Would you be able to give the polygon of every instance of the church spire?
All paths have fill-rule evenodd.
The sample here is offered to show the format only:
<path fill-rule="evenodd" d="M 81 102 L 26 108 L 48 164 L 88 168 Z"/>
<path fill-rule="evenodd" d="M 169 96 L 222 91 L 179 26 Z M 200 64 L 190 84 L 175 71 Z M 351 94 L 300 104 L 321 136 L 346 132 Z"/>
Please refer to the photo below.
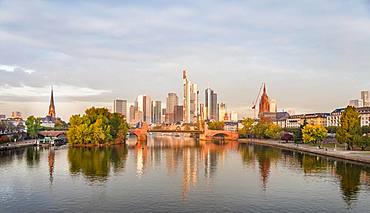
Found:
<path fill-rule="evenodd" d="M 259 117 L 263 116 L 263 113 L 268 112 L 270 112 L 270 103 L 269 98 L 266 91 L 266 84 L 264 83 L 263 93 L 260 100 L 259 111 Z"/>
<path fill-rule="evenodd" d="M 53 87 L 51 87 L 51 93 L 50 102 L 48 116 L 49 116 L 53 118 L 57 117 L 56 116 L 55 109 L 54 100 L 53 91 Z"/>

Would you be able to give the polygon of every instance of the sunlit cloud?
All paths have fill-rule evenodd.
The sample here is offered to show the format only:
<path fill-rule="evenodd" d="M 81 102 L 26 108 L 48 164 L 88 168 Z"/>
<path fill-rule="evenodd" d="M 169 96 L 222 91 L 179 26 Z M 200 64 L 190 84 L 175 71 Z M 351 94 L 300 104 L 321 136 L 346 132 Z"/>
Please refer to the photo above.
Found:
<path fill-rule="evenodd" d="M 0 86 L 0 97 L 21 97 L 25 98 L 30 97 L 45 97 L 50 96 L 50 92 L 51 88 L 48 86 L 38 87 L 34 87 L 25 85 L 17 86 L 13 86 L 7 84 Z M 68 97 L 66 98 L 97 96 L 101 95 L 105 93 L 111 92 L 107 90 L 102 90 L 85 87 L 79 87 L 71 85 L 57 85 L 52 88 L 54 88 L 54 93 L 59 97 Z"/>
<path fill-rule="evenodd" d="M 18 71 L 23 72 L 29 74 L 31 74 L 35 72 L 35 70 L 21 67 L 20 66 L 12 65 L 8 65 L 0 64 L 0 71 L 9 72 L 16 72 Z"/>

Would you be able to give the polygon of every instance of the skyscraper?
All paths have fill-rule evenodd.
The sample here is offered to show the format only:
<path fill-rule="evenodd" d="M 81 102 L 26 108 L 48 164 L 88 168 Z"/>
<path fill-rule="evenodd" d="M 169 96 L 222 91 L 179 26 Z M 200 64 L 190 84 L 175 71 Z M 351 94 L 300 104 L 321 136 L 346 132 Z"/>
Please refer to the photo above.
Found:
<path fill-rule="evenodd" d="M 363 101 L 363 106 L 366 107 L 370 107 L 369 95 L 369 91 L 361 91 L 361 98 Z"/>
<path fill-rule="evenodd" d="M 151 121 L 152 115 L 152 102 L 150 97 L 148 96 L 143 96 L 143 121 L 148 123 L 152 123 L 152 119 Z"/>
<path fill-rule="evenodd" d="M 152 106 L 153 104 L 152 117 L 152 122 L 157 124 L 161 123 L 162 112 L 162 108 L 161 104 L 162 105 L 161 101 L 153 101 L 153 102 Z"/>
<path fill-rule="evenodd" d="M 197 122 L 198 112 L 198 95 L 199 93 L 197 85 L 190 82 L 187 76 L 187 73 L 185 69 L 183 72 L 182 80 L 183 78 L 183 107 L 184 113 L 183 111 L 184 122 L 187 123 L 193 123 Z"/>
<path fill-rule="evenodd" d="M 51 94 L 49 107 L 48 116 L 53 117 L 51 118 L 56 118 L 55 106 L 54 103 L 53 88 L 51 88 Z"/>
<path fill-rule="evenodd" d="M 178 97 L 176 93 L 168 93 L 168 95 L 166 105 L 166 122 L 169 123 L 173 123 L 174 121 L 174 107 L 178 105 Z"/>
<path fill-rule="evenodd" d="M 131 105 L 129 109 L 129 120 L 131 124 L 134 124 L 135 122 L 135 106 L 133 105 Z"/>
<path fill-rule="evenodd" d="M 276 113 L 277 111 L 277 104 L 276 100 L 271 99 L 273 100 L 270 101 L 270 112 L 272 112 Z"/>
<path fill-rule="evenodd" d="M 138 120 L 139 122 L 143 121 L 144 122 L 151 123 L 152 117 L 152 106 L 151 99 L 149 96 L 145 95 L 139 95 L 136 100 L 135 104 L 135 108 L 137 112 L 135 112 L 135 120 Z M 139 118 L 136 116 L 141 116 L 141 118 Z"/>
<path fill-rule="evenodd" d="M 122 114 L 126 119 L 127 117 L 127 100 L 120 100 L 118 99 L 113 101 L 113 111 L 114 113 L 118 113 Z"/>
<path fill-rule="evenodd" d="M 206 120 L 217 120 L 218 115 L 217 114 L 217 95 L 212 89 L 208 88 L 205 91 L 205 100 L 206 116 Z"/>
<path fill-rule="evenodd" d="M 225 119 L 225 114 L 227 114 L 226 109 L 226 105 L 225 103 L 221 103 L 219 104 L 218 105 L 218 120 L 220 121 L 224 121 Z"/>
<path fill-rule="evenodd" d="M 263 94 L 262 95 L 260 100 L 259 109 L 259 117 L 262 117 L 264 112 L 270 112 L 270 106 L 269 97 L 267 95 L 266 89 L 266 85 L 264 84 Z"/>
<path fill-rule="evenodd" d="M 180 122 L 184 121 L 183 120 L 183 106 L 175 106 L 174 109 L 174 121 L 175 123 Z"/>

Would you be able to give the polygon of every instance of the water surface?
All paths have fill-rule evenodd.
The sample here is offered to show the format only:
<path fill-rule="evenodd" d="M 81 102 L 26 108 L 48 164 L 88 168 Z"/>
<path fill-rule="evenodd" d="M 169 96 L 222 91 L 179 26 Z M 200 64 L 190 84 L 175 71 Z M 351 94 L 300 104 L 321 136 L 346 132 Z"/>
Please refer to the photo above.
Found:
<path fill-rule="evenodd" d="M 250 145 L 231 142 L 226 144 L 208 143 L 200 143 L 190 139 L 154 136 L 145 144 L 136 144 L 134 139 L 130 139 L 128 144 L 104 148 L 75 148 L 51 149 L 31 148 L 9 152 L 0 153 L 0 212 L 123 212 L 288 212 L 368 212 L 370 208 L 370 168 L 366 166 L 333 159 L 257 145 Z"/>

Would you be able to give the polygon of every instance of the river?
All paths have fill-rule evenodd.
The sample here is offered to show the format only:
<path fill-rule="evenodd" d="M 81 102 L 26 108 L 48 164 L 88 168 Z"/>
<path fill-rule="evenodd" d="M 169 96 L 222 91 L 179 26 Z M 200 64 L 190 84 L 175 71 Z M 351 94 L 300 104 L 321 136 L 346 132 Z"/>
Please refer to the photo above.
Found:
<path fill-rule="evenodd" d="M 230 142 L 225 144 L 197 142 L 189 138 L 162 136 L 150 136 L 146 144 L 136 144 L 135 138 L 130 138 L 127 144 L 103 148 L 64 148 L 54 149 L 30 148 L 0 153 L 0 212 L 325 212 L 368 212 L 370 208 L 370 167 L 363 165 L 265 146 Z"/>

